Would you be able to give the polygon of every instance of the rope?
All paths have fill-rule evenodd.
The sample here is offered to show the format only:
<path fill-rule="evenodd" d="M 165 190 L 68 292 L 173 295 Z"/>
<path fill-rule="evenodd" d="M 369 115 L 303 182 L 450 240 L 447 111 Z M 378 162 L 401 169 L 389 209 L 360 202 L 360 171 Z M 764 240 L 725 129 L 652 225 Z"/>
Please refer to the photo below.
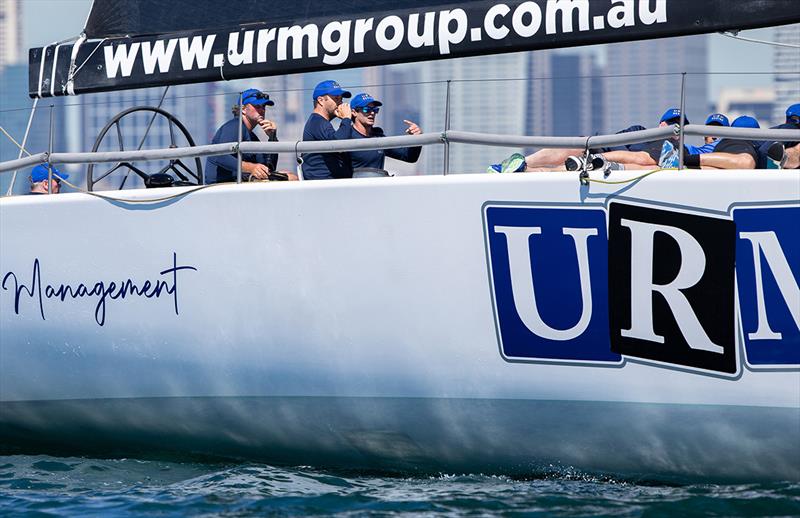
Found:
<path fill-rule="evenodd" d="M 69 75 L 68 80 L 73 80 L 77 74 L 89 60 L 100 47 L 108 38 L 103 38 L 92 51 L 82 63 Z"/>
<path fill-rule="evenodd" d="M 73 184 L 65 179 L 60 179 L 62 183 L 67 185 L 77 191 L 92 196 L 108 201 L 136 204 L 141 204 L 158 203 L 187 196 L 201 190 L 211 187 L 225 184 L 211 184 L 198 186 L 190 190 L 163 197 L 144 199 L 138 199 L 120 198 L 106 195 L 91 191 L 86 190 Z"/>
<path fill-rule="evenodd" d="M 762 40 L 744 37 L 738 35 L 738 31 L 733 32 L 724 32 L 718 33 L 727 37 L 747 42 L 762 44 L 780 47 L 785 47 L 789 48 L 800 49 L 800 45 L 796 44 L 775 42 L 773 41 Z"/>
<path fill-rule="evenodd" d="M 21 152 L 23 152 L 29 156 L 33 156 L 18 142 L 1 126 L 0 127 L 0 132 L 1 132 L 9 139 L 10 139 L 13 144 L 18 147 Z"/>
<path fill-rule="evenodd" d="M 646 177 L 661 171 L 670 170 L 678 171 L 676 169 L 664 169 L 661 168 L 648 172 L 630 179 L 615 181 L 604 180 L 588 178 L 588 182 L 593 183 L 597 183 L 611 185 L 628 184 L 642 179 Z"/>

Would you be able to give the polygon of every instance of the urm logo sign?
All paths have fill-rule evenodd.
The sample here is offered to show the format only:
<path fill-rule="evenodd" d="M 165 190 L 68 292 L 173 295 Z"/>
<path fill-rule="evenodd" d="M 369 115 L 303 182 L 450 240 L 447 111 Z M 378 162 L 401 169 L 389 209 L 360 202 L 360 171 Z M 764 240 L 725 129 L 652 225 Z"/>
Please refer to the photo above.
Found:
<path fill-rule="evenodd" d="M 730 374 L 737 372 L 734 314 L 734 223 L 730 220 L 612 202 L 609 211 L 609 239 L 610 329 L 612 350 L 626 356 L 669 364 Z"/>
<path fill-rule="evenodd" d="M 748 365 L 755 367 L 788 367 L 800 365 L 800 289 L 798 281 L 800 277 L 800 207 L 777 207 L 773 208 L 738 208 L 733 211 L 733 218 L 737 229 L 736 244 L 737 264 L 736 269 L 742 332 Z"/>
<path fill-rule="evenodd" d="M 553 208 L 489 206 L 484 208 L 490 266 L 492 274 L 498 332 L 502 353 L 507 359 L 528 361 L 621 362 L 620 355 L 611 351 L 608 337 L 607 288 L 607 245 L 605 211 L 601 208 Z"/>

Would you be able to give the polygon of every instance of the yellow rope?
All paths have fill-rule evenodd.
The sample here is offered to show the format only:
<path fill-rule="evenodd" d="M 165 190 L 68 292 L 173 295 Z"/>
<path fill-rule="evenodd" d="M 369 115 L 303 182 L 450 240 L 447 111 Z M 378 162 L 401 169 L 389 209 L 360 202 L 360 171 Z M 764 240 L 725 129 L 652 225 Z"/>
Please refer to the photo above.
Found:
<path fill-rule="evenodd" d="M 637 181 L 655 173 L 668 170 L 676 171 L 679 169 L 669 168 L 671 169 L 663 168 L 658 168 L 660 169 L 653 170 L 633 178 L 627 179 L 626 180 L 612 181 L 596 179 L 588 178 L 587 181 L 594 183 L 606 184 L 610 185 L 625 184 Z"/>

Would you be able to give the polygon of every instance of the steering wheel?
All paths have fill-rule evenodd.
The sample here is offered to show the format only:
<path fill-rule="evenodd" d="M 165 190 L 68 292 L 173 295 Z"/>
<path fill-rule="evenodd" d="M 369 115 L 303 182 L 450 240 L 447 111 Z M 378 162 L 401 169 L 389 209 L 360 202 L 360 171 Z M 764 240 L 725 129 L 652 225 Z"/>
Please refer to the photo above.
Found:
<path fill-rule="evenodd" d="M 99 168 L 100 164 L 89 164 L 87 171 L 87 191 L 93 191 L 94 186 L 114 172 L 120 169 L 128 169 L 119 188 L 123 188 L 131 171 L 142 179 L 146 187 L 164 187 L 203 184 L 204 179 L 201 159 L 196 157 L 192 168 L 188 166 L 180 159 L 171 160 L 157 172 L 147 173 L 142 168 L 135 165 L 136 161 L 126 161 L 118 162 L 108 170 L 95 175 L 95 165 Z M 119 151 L 125 151 L 122 130 L 120 123 L 125 117 L 137 112 L 149 112 L 153 114 L 148 127 L 148 131 L 159 116 L 166 120 L 169 130 L 170 148 L 177 148 L 175 128 L 184 136 L 190 147 L 196 146 L 190 133 L 186 128 L 174 115 L 160 108 L 147 106 L 139 106 L 124 110 L 113 117 L 99 133 L 92 148 L 93 153 L 99 149 L 104 139 L 115 126 Z M 142 139 L 138 149 L 141 149 L 147 137 L 147 131 Z"/>

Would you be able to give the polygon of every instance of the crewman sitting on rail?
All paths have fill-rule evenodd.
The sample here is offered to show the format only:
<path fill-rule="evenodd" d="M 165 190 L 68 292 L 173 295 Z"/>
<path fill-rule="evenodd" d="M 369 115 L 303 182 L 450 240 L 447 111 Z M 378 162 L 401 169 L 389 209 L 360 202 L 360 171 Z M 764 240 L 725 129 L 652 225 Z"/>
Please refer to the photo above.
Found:
<path fill-rule="evenodd" d="M 722 138 L 717 144 L 713 152 L 701 154 L 689 154 L 684 157 L 684 163 L 687 168 L 715 169 L 755 169 L 758 160 L 757 143 L 747 139 Z M 748 116 L 740 116 L 732 122 L 731 127 L 756 129 L 761 127 L 755 118 Z"/>
<path fill-rule="evenodd" d="M 275 122 L 265 117 L 266 106 L 274 106 L 274 101 L 270 99 L 268 94 L 255 89 L 247 89 L 242 94 L 241 138 L 243 142 L 259 141 L 265 136 L 268 141 L 277 141 L 277 126 Z M 277 153 L 243 153 L 241 167 L 243 180 L 297 179 L 296 175 L 284 172 L 276 179 Z M 234 153 L 229 155 L 209 156 L 206 165 L 206 183 L 236 182 L 237 178 L 238 156 Z M 234 109 L 234 116 L 219 128 L 212 139 L 212 144 L 239 142 L 239 110 L 237 105 Z"/>
<path fill-rule="evenodd" d="M 30 180 L 31 185 L 29 194 L 38 195 L 48 194 L 48 177 L 49 179 L 48 163 L 36 165 L 31 171 Z M 51 166 L 52 170 L 52 180 L 50 184 L 52 193 L 56 194 L 60 192 L 61 181 L 69 178 L 69 174 L 58 171 L 54 166 Z"/>
<path fill-rule="evenodd" d="M 351 110 L 349 104 L 343 102 L 343 98 L 351 98 L 351 92 L 342 89 L 336 81 L 328 80 L 319 83 L 315 88 L 312 94 L 314 110 L 306 122 L 303 133 L 302 141 L 325 141 L 350 139 L 352 123 L 351 116 Z M 304 180 L 314 180 L 352 177 L 352 170 L 349 153 L 305 153 L 302 158 L 302 172 Z M 330 121 L 335 118 L 341 118 L 341 124 L 335 131 Z"/>
<path fill-rule="evenodd" d="M 674 154 L 678 139 L 676 135 L 668 138 L 636 144 L 623 148 L 607 148 L 596 150 L 593 155 L 601 157 L 605 163 L 614 164 L 615 168 L 634 169 L 655 169 L 663 158 L 662 154 L 669 153 Z M 584 149 L 574 148 L 553 149 L 545 148 L 527 156 L 515 153 L 501 163 L 490 166 L 487 172 L 523 172 L 572 170 L 575 157 L 581 157 L 584 153 Z M 681 115 L 681 110 L 677 108 L 670 108 L 664 112 L 659 122 L 659 127 L 666 127 L 680 123 Z M 620 131 L 620 133 L 644 129 L 641 125 Z M 684 115 L 684 124 L 689 124 L 688 120 Z"/>
<path fill-rule="evenodd" d="M 350 151 L 349 153 L 354 176 L 384 176 L 388 174 L 384 169 L 385 156 L 407 162 L 414 163 L 418 160 L 422 150 L 421 146 L 411 147 L 377 150 Z M 354 96 L 350 104 L 353 121 L 350 138 L 355 139 L 385 137 L 383 129 L 374 125 L 382 103 L 367 93 L 361 93 Z M 408 120 L 403 120 L 407 126 L 405 133 L 411 135 L 418 135 L 423 133 L 416 123 Z"/>
<path fill-rule="evenodd" d="M 704 145 L 700 146 L 686 145 L 687 152 L 691 154 L 701 154 L 714 151 L 715 147 L 719 142 L 719 138 L 710 136 L 704 136 Z M 708 116 L 705 123 L 706 126 L 712 126 L 729 127 L 730 123 L 728 117 L 720 113 L 713 113 Z"/>
<path fill-rule="evenodd" d="M 763 141 L 758 148 L 758 168 L 770 168 L 793 169 L 800 168 L 800 141 L 790 141 L 781 143 L 770 141 Z M 773 127 L 770 129 L 785 129 L 800 130 L 800 102 L 788 107 L 786 111 L 786 118 L 785 123 Z"/>

